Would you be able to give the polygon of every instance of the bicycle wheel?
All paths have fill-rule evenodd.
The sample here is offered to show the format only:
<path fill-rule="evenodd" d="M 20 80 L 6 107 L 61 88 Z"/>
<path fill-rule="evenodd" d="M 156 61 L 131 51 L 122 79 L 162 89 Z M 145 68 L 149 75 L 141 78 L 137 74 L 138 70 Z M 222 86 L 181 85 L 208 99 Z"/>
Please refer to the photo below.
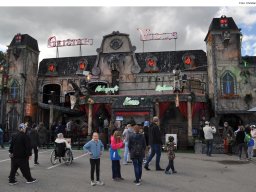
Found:
<path fill-rule="evenodd" d="M 66 165 L 70 165 L 72 162 L 72 154 L 71 150 L 66 150 L 64 160 Z"/>
<path fill-rule="evenodd" d="M 55 154 L 55 150 L 54 149 L 51 153 L 50 162 L 51 160 L 52 165 L 55 165 L 57 163 L 57 159 Z"/>

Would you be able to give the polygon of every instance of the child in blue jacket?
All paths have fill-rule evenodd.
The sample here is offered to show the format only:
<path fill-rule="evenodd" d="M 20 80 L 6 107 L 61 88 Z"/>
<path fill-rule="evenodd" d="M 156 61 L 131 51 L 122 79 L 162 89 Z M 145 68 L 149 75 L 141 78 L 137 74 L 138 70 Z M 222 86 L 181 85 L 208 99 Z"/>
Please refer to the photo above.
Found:
<path fill-rule="evenodd" d="M 104 150 L 104 146 L 99 138 L 99 136 L 97 132 L 93 133 L 92 140 L 87 143 L 83 146 L 83 148 L 85 152 L 89 152 L 90 156 L 91 174 L 91 184 L 92 186 L 99 185 L 104 185 L 104 184 L 100 179 L 100 158 Z M 95 183 L 94 178 L 95 166 L 96 168 L 96 181 Z"/>

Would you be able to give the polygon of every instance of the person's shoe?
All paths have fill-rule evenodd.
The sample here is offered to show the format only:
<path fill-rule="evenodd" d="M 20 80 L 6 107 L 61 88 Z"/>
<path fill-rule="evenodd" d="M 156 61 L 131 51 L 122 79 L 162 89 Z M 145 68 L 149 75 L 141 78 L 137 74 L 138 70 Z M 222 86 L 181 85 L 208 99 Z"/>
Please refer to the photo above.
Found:
<path fill-rule="evenodd" d="M 132 163 L 132 161 L 127 161 L 127 163 Z"/>
<path fill-rule="evenodd" d="M 95 183 L 96 185 L 100 185 L 100 186 L 104 185 L 104 182 L 100 181 L 96 181 Z"/>
<path fill-rule="evenodd" d="M 128 165 L 128 163 L 126 162 L 124 162 L 123 165 Z"/>
<path fill-rule="evenodd" d="M 124 178 L 120 177 L 121 178 L 117 178 L 120 180 L 124 180 Z"/>
<path fill-rule="evenodd" d="M 147 166 L 144 166 L 144 168 L 148 171 L 152 170 Z"/>
<path fill-rule="evenodd" d="M 162 171 L 165 170 L 161 168 L 157 168 L 156 171 Z"/>
<path fill-rule="evenodd" d="M 31 179 L 33 180 L 29 180 L 25 183 L 30 184 L 37 182 L 37 180 L 35 179 Z"/>
<path fill-rule="evenodd" d="M 113 181 L 118 181 L 120 179 L 116 178 L 112 178 Z"/>
<path fill-rule="evenodd" d="M 9 181 L 9 185 L 14 185 L 18 184 L 18 181 L 14 180 L 16 181 Z"/>
<path fill-rule="evenodd" d="M 140 186 L 142 184 L 140 182 L 136 182 L 136 186 Z"/>
<path fill-rule="evenodd" d="M 37 162 L 34 163 L 35 166 L 40 164 Z"/>
<path fill-rule="evenodd" d="M 91 186 L 95 186 L 97 184 L 93 181 L 91 181 Z"/>
<path fill-rule="evenodd" d="M 170 175 L 172 173 L 169 171 L 165 171 L 165 174 Z"/>
<path fill-rule="evenodd" d="M 175 170 L 171 172 L 174 174 L 178 172 Z"/>

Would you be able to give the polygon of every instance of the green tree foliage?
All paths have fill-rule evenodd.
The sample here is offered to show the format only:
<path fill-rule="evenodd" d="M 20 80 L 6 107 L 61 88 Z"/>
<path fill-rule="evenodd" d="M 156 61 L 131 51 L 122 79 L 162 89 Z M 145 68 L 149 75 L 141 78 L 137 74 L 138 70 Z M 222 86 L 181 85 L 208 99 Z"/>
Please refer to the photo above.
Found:
<path fill-rule="evenodd" d="M 0 65 L 5 65 L 6 63 L 6 53 L 5 53 L 1 51 L 0 52 Z"/>

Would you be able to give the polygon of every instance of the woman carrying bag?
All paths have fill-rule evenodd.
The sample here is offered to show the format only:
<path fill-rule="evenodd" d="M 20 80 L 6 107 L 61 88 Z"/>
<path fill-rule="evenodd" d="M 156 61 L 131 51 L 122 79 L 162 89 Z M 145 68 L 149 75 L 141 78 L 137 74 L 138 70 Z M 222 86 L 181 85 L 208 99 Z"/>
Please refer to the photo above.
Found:
<path fill-rule="evenodd" d="M 120 132 L 116 130 L 111 137 L 110 155 L 110 158 L 112 162 L 112 178 L 114 181 L 123 180 L 124 180 L 121 176 L 121 166 L 120 168 L 121 151 L 120 149 L 124 147 L 124 144 L 121 138 L 121 134 Z"/>

